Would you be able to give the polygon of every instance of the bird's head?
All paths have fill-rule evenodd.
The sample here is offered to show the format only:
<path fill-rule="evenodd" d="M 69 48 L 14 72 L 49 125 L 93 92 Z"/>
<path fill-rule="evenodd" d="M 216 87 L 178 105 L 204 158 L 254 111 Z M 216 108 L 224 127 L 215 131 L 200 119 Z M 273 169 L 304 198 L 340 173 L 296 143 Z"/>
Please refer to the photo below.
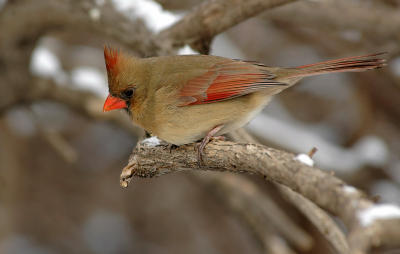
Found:
<path fill-rule="evenodd" d="M 128 108 L 134 98 L 136 88 L 143 76 L 143 68 L 141 67 L 140 60 L 131 56 L 125 55 L 118 50 L 108 47 L 104 47 L 104 55 L 108 78 L 109 94 L 103 106 L 103 111 L 108 111 L 123 108 Z"/>

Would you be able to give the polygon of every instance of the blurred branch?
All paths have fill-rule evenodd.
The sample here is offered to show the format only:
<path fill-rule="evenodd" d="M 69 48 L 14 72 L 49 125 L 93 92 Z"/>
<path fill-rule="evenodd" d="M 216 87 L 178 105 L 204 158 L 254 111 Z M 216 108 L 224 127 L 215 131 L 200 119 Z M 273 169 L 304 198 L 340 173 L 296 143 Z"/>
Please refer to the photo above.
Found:
<path fill-rule="evenodd" d="M 204 54 L 208 53 L 211 41 L 213 37 L 235 25 L 264 11 L 284 4 L 296 1 L 297 0 L 250 0 L 246 1 L 238 0 L 210 0 L 204 2 L 171 27 L 166 29 L 155 36 L 154 41 L 162 50 L 169 49 L 178 48 L 188 44 L 195 50 Z M 160 54 L 165 54 L 165 52 L 161 51 Z"/>
<path fill-rule="evenodd" d="M 304 1 L 299 4 L 295 4 L 291 5 L 286 8 L 281 8 L 265 15 L 270 20 L 293 24 L 298 28 L 316 29 L 324 31 L 340 31 L 345 32 L 352 31 L 359 34 L 359 40 L 364 43 L 368 43 L 375 42 L 374 45 L 384 44 L 387 48 L 387 42 L 400 41 L 400 36 L 398 32 L 400 29 L 400 17 L 397 9 L 382 5 L 377 1 L 368 2 L 360 1 L 334 0 L 336 1 Z M 321 38 L 313 38 L 317 41 Z"/>
<path fill-rule="evenodd" d="M 141 136 L 145 133 L 143 130 L 137 126 L 133 125 L 127 114 L 122 114 L 119 112 L 112 112 L 106 113 L 102 112 L 102 106 L 104 102 L 104 98 L 101 98 L 92 92 L 79 89 L 75 89 L 67 85 L 62 86 L 55 84 L 55 82 L 49 79 L 35 78 L 30 81 L 30 89 L 29 93 L 23 93 L 20 97 L 7 107 L 3 108 L 0 107 L 0 113 L 13 105 L 24 104 L 30 104 L 36 101 L 45 100 L 49 100 L 61 103 L 69 107 L 80 114 L 95 120 L 107 121 L 117 125 L 131 133 Z"/>
<path fill-rule="evenodd" d="M 400 233 L 400 218 L 391 220 L 391 224 L 382 219 L 377 219 L 371 224 L 366 226 L 361 225 L 358 216 L 364 210 L 373 207 L 374 203 L 366 198 L 362 193 L 356 190 L 349 192 L 345 187 L 345 183 L 332 175 L 318 169 L 306 165 L 295 159 L 293 154 L 255 144 L 241 144 L 225 141 L 212 141 L 205 150 L 204 168 L 197 168 L 196 144 L 183 145 L 170 152 L 163 146 L 150 146 L 143 143 L 139 143 L 132 154 L 128 164 L 121 173 L 121 185 L 126 187 L 133 177 L 153 177 L 165 174 L 187 170 L 198 170 L 229 171 L 239 173 L 251 173 L 260 174 L 270 181 L 284 185 L 297 192 L 327 211 L 339 217 L 350 230 L 350 247 L 351 253 L 363 253 L 373 247 L 384 246 L 399 246 L 400 242 L 397 237 Z"/>
<path fill-rule="evenodd" d="M 328 214 L 313 203 L 301 195 L 295 192 L 289 188 L 285 186 L 280 184 L 276 184 L 282 195 L 298 208 L 312 223 L 324 237 L 328 240 L 337 253 L 349 253 L 349 247 L 344 234 L 339 228 L 338 226 Z"/>
<path fill-rule="evenodd" d="M 211 187 L 215 192 L 221 196 L 221 201 L 243 218 L 253 231 L 255 235 L 263 245 L 264 247 L 269 246 L 269 242 L 276 237 L 276 232 L 283 236 L 285 240 L 298 249 L 305 251 L 310 250 L 313 244 L 313 240 L 309 234 L 298 227 L 274 201 L 270 199 L 268 195 L 260 190 L 257 185 L 253 182 L 240 175 L 230 174 L 195 174 L 195 180 L 199 181 L 204 184 Z M 285 241 L 281 239 L 283 245 Z"/>
<path fill-rule="evenodd" d="M 1 11 L 0 20 L 0 42 L 0 92 L 1 96 L 0 105 L 0 112 L 14 104 L 22 100 L 31 93 L 31 78 L 29 67 L 31 54 L 39 38 L 44 35 L 68 30 L 75 31 L 80 31 L 96 33 L 115 40 L 128 47 L 134 48 L 138 54 L 144 55 L 147 49 L 146 44 L 150 37 L 150 33 L 142 22 L 133 22 L 126 18 L 108 4 L 101 5 L 97 5 L 95 1 L 87 0 L 78 2 L 69 0 L 39 1 L 16 0 L 14 1 L 7 1 Z M 99 10 L 99 15 L 97 19 L 89 15 L 89 12 L 94 9 Z M 29 23 L 29 29 L 25 26 Z"/>

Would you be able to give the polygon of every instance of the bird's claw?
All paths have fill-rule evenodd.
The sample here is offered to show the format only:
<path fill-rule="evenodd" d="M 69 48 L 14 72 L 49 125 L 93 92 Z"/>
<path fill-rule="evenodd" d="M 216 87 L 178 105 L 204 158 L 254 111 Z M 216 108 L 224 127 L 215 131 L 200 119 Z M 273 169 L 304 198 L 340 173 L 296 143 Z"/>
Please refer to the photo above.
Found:
<path fill-rule="evenodd" d="M 211 139 L 214 139 L 213 135 L 214 135 L 220 130 L 223 128 L 223 125 L 217 125 L 217 126 L 210 130 L 207 134 L 203 139 L 200 144 L 199 144 L 194 147 L 197 147 L 197 162 L 199 167 L 202 167 L 203 165 L 203 153 L 204 149 Z M 217 139 L 221 139 L 221 137 L 223 138 L 225 137 L 219 136 L 214 138 Z"/>
<path fill-rule="evenodd" d="M 164 146 L 164 150 L 168 149 L 171 154 L 172 150 L 174 150 L 178 148 L 180 146 L 178 146 L 174 144 L 165 144 Z"/>
<path fill-rule="evenodd" d="M 203 162 L 203 151 L 205 146 L 202 146 L 203 142 L 200 143 L 195 146 L 197 149 L 197 163 L 199 168 L 203 166 L 204 165 Z"/>

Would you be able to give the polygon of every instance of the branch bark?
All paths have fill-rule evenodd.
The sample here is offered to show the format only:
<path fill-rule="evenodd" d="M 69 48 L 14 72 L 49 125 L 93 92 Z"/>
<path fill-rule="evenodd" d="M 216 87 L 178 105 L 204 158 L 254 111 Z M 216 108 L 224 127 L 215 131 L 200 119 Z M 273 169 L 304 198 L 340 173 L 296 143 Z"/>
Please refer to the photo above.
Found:
<path fill-rule="evenodd" d="M 394 219 L 389 223 L 385 220 L 377 220 L 370 225 L 366 226 L 361 225 L 358 216 L 364 210 L 373 206 L 373 202 L 366 198 L 364 194 L 356 190 L 349 192 L 344 182 L 330 174 L 316 168 L 310 167 L 295 159 L 293 154 L 254 144 L 242 144 L 225 141 L 212 141 L 205 150 L 204 159 L 204 167 L 197 168 L 196 144 L 192 144 L 181 146 L 175 150 L 170 151 L 163 146 L 150 146 L 145 143 L 139 143 L 132 154 L 128 164 L 121 173 L 121 185 L 126 188 L 132 177 L 155 177 L 170 173 L 187 170 L 200 170 L 227 171 L 239 173 L 250 173 L 262 175 L 268 180 L 288 187 L 292 190 L 299 193 L 325 210 L 341 219 L 350 231 L 350 236 L 349 240 L 351 253 L 364 253 L 371 248 L 383 245 L 394 246 L 399 246 L 400 242 L 397 233 L 400 223 L 400 218 Z M 382 225 L 385 225 L 385 230 L 382 230 Z"/>

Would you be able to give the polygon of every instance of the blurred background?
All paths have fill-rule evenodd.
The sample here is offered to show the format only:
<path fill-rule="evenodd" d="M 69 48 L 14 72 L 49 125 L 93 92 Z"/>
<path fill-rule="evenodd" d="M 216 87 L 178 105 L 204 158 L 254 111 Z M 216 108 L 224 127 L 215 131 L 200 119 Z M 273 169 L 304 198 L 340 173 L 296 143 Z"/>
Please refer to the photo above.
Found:
<path fill-rule="evenodd" d="M 142 138 L 143 131 L 131 125 L 125 112 L 101 113 L 102 104 L 108 92 L 102 49 L 105 44 L 121 48 L 134 55 L 145 56 L 141 41 L 173 24 L 202 1 L 195 0 L 136 0 L 56 1 L 0 0 L 0 253 L 52 254 L 57 253 L 282 253 L 262 244 L 259 235 L 243 217 L 243 209 L 232 209 L 235 200 L 226 203 L 226 197 L 236 195 L 218 187 L 218 181 L 209 181 L 215 175 L 230 178 L 229 174 L 210 173 L 210 179 L 205 180 L 198 174 L 185 172 L 152 179 L 135 179 L 126 190 L 119 186 L 119 175 L 137 141 Z M 314 157 L 317 167 L 334 172 L 336 176 L 383 202 L 400 204 L 400 0 L 326 0 L 322 1 L 298 1 L 265 12 L 240 24 L 217 36 L 211 46 L 211 54 L 256 61 L 272 66 L 297 66 L 335 58 L 387 51 L 388 66 L 382 69 L 361 73 L 327 75 L 307 79 L 279 95 L 245 128 L 259 141 L 266 145 L 296 153 L 306 153 L 314 147 L 319 149 Z M 255 175 L 245 177 L 281 211 L 285 212 L 306 239 L 311 238 L 313 243 L 303 247 L 287 240 L 280 230 L 272 226 L 276 242 L 284 242 L 296 253 L 334 253 L 322 236 L 303 215 L 281 197 L 274 188 Z M 103 20 L 134 24 L 127 36 L 102 24 Z M 187 46 L 179 50 L 179 54 L 195 53 Z"/>

